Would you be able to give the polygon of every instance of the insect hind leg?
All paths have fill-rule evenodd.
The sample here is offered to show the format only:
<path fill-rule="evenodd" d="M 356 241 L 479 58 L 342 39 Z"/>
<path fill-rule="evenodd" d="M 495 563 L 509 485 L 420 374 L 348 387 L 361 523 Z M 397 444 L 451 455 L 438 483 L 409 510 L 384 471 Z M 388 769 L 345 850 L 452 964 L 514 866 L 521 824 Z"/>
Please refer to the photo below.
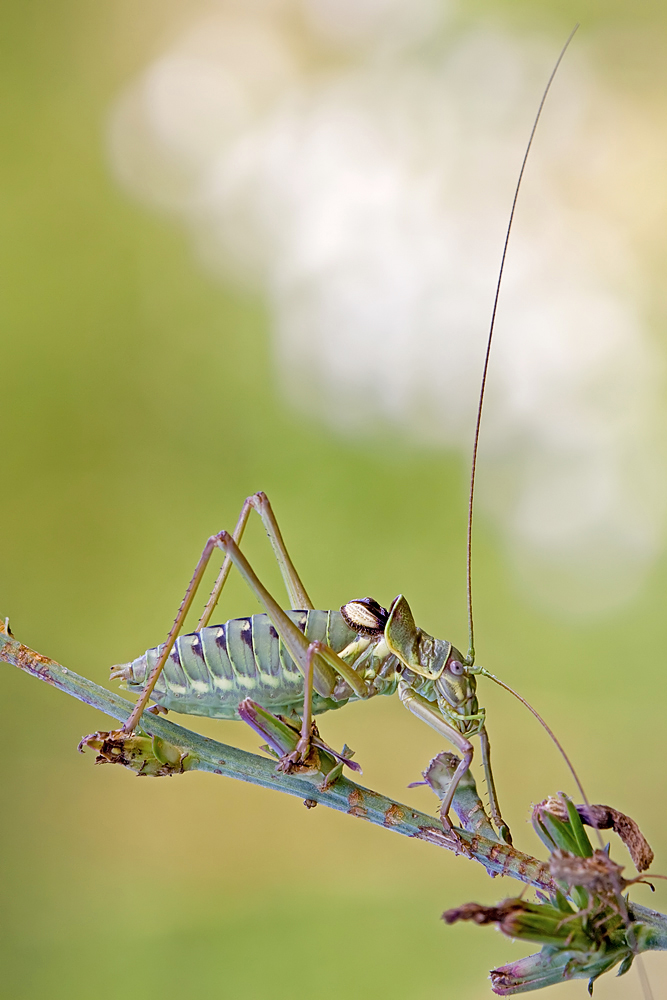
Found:
<path fill-rule="evenodd" d="M 136 704 L 127 721 L 122 728 L 123 732 L 130 733 L 135 730 L 141 716 L 146 707 L 157 681 L 177 639 L 212 555 L 218 544 L 218 535 L 213 535 L 207 541 L 186 591 L 160 657 L 149 677 L 143 692 Z"/>
<path fill-rule="evenodd" d="M 291 609 L 296 610 L 312 610 L 314 606 L 309 597 L 287 550 L 278 524 L 267 495 L 260 491 L 246 498 L 244 502 L 232 537 L 236 544 L 240 544 L 250 513 L 254 509 L 259 514 L 270 541 L 288 593 Z M 197 626 L 198 631 L 209 623 L 231 569 L 232 560 L 227 554 L 208 601 Z"/>
<path fill-rule="evenodd" d="M 215 543 L 229 556 L 255 596 L 260 602 L 291 656 L 305 678 L 307 671 L 310 642 L 265 588 L 230 534 L 224 531 L 215 537 Z M 315 654 L 311 653 L 313 665 L 313 688 L 325 698 L 331 697 L 338 682 L 338 676 L 342 677 L 352 691 L 360 698 L 369 697 L 366 683 L 352 666 L 348 664 L 328 645 L 320 643 Z"/>
<path fill-rule="evenodd" d="M 145 688 L 123 728 L 124 732 L 132 732 L 136 727 L 178 636 L 214 550 L 218 547 L 236 566 L 250 588 L 261 603 L 292 658 L 305 678 L 309 670 L 309 658 L 312 671 L 311 687 L 324 697 L 331 697 L 341 676 L 358 697 L 364 698 L 368 696 L 367 686 L 357 672 L 325 644 L 320 644 L 316 652 L 309 653 L 309 642 L 263 585 L 241 552 L 232 535 L 224 530 L 208 539 L 174 621 L 161 655 L 148 680 Z"/>

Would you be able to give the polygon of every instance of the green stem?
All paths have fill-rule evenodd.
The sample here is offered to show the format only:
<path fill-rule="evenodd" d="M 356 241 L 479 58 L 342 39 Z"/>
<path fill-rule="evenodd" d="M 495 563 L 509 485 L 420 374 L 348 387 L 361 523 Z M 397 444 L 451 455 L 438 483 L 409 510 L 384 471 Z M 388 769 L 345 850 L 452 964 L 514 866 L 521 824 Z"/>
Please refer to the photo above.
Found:
<path fill-rule="evenodd" d="M 628 900 L 628 912 L 630 920 L 640 922 L 649 929 L 643 941 L 641 950 L 653 950 L 660 951 L 667 950 L 667 915 L 658 912 Z"/>

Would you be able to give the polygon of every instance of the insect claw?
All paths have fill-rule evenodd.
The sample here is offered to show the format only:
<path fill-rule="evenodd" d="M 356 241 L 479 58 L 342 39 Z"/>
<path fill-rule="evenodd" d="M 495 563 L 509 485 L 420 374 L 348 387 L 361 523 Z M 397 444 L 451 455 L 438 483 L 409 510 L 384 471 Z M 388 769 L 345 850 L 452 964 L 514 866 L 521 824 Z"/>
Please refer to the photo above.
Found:
<path fill-rule="evenodd" d="M 293 774 L 297 776 L 304 776 L 308 774 L 314 774 L 320 771 L 320 757 L 315 747 L 310 745 L 308 754 L 304 756 L 304 754 L 295 749 L 291 753 L 283 755 L 280 759 L 276 769 L 279 773 L 288 774 Z"/>
<path fill-rule="evenodd" d="M 474 856 L 468 843 L 460 834 L 456 828 L 450 826 L 449 828 L 445 828 L 445 833 L 450 841 L 452 841 L 456 855 L 461 854 L 469 859 L 473 860 Z"/>
<path fill-rule="evenodd" d="M 441 811 L 440 817 L 444 832 L 447 838 L 453 842 L 453 846 L 456 854 L 462 854 L 470 859 L 474 859 L 474 856 L 468 843 L 461 835 L 460 831 L 454 827 L 446 814 Z"/>

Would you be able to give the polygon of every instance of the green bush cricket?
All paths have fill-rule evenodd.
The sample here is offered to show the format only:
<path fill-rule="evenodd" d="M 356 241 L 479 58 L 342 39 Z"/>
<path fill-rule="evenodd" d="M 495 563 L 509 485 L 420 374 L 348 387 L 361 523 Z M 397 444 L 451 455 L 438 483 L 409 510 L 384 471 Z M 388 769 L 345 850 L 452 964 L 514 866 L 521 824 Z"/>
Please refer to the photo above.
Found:
<path fill-rule="evenodd" d="M 448 641 L 430 636 L 417 626 L 406 599 L 400 594 L 387 610 L 372 598 L 350 600 L 339 610 L 322 611 L 315 609 L 289 556 L 268 498 L 260 491 L 245 500 L 233 535 L 223 530 L 208 539 L 166 642 L 129 663 L 112 668 L 112 678 L 123 680 L 128 689 L 143 692 L 123 730 L 128 734 L 136 729 L 151 696 L 159 708 L 212 717 L 242 719 L 253 724 L 250 697 L 265 709 L 284 715 L 301 715 L 300 738 L 296 751 L 280 761 L 284 770 L 306 761 L 314 739 L 311 716 L 345 705 L 348 701 L 396 693 L 408 710 L 455 746 L 462 756 L 439 811 L 444 828 L 455 836 L 448 813 L 458 785 L 474 758 L 471 738 L 479 734 L 491 816 L 501 839 L 511 844 L 510 830 L 502 817 L 494 783 L 484 709 L 479 705 L 476 689 L 478 674 L 490 677 L 524 703 L 546 729 L 567 762 L 583 799 L 588 802 L 574 769 L 551 730 L 525 700 L 475 662 L 472 598 L 472 522 L 477 454 L 490 353 L 509 238 L 524 171 L 539 119 L 554 76 L 572 37 L 572 32 L 552 71 L 537 112 L 517 182 L 502 255 L 486 349 L 474 437 L 468 509 L 467 558 L 467 587 L 469 646 L 465 656 Z M 288 593 L 290 609 L 286 612 L 265 588 L 239 548 L 251 510 L 258 511 L 272 545 Z M 266 612 L 211 627 L 210 619 L 233 564 L 264 608 Z M 179 635 L 209 561 L 217 548 L 224 553 L 224 563 L 195 633 Z M 336 755 L 341 765 L 355 766 L 344 753 Z"/>

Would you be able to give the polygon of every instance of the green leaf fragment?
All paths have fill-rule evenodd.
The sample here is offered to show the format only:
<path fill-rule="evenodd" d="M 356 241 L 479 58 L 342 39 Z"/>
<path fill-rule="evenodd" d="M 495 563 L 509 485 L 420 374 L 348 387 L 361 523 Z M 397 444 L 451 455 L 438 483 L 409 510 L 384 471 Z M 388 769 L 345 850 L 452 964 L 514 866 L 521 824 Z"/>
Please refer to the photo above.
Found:
<path fill-rule="evenodd" d="M 570 830 L 576 844 L 577 848 L 571 852 L 576 854 L 581 857 L 591 857 L 593 854 L 593 849 L 580 816 L 574 804 L 570 798 L 566 796 L 562 796 L 566 804 L 568 814 Z"/>

